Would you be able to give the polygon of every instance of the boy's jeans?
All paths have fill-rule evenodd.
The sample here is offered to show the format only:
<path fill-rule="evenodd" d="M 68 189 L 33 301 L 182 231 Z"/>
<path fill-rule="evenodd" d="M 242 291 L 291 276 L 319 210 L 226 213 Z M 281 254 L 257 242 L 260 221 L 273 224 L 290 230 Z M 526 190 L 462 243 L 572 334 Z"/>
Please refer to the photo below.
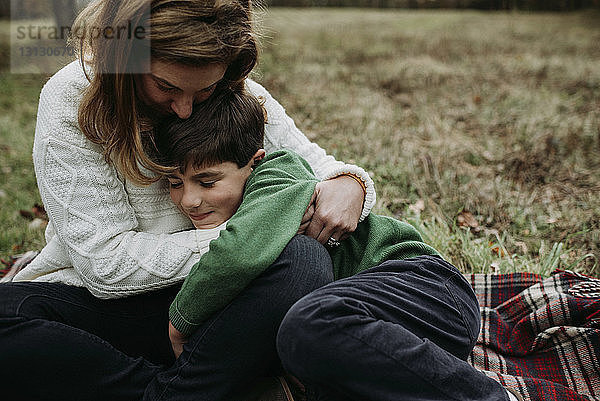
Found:
<path fill-rule="evenodd" d="M 405 401 L 443 400 L 470 401 L 478 400 L 501 401 L 508 400 L 505 390 L 500 385 L 465 362 L 476 341 L 481 326 L 478 302 L 469 284 L 456 268 L 438 257 L 422 256 L 414 259 L 387 262 L 351 277 L 333 282 L 307 295 L 292 307 L 282 322 L 277 339 L 277 346 L 284 368 L 307 385 L 308 401 Z"/>

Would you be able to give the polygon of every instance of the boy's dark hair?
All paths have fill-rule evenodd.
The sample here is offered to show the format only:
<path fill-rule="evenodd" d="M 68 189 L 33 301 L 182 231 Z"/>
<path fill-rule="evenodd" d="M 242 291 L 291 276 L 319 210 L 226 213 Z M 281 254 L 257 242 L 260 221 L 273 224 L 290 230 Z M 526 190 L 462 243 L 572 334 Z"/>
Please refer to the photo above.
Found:
<path fill-rule="evenodd" d="M 237 164 L 240 168 L 246 165 L 258 150 L 263 147 L 264 137 L 265 111 L 258 99 L 245 91 L 223 88 L 203 102 L 195 106 L 192 114 L 189 118 L 184 120 L 176 118 L 161 124 L 155 131 L 155 140 L 160 163 L 169 167 L 178 167 L 182 173 L 190 163 L 194 167 L 202 167 L 224 162 L 232 162 Z"/>

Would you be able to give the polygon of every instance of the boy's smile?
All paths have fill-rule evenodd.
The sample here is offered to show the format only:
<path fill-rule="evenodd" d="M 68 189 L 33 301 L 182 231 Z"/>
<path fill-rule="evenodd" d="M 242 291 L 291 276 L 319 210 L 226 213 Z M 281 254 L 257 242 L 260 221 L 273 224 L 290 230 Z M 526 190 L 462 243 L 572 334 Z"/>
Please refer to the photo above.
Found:
<path fill-rule="evenodd" d="M 245 184 L 252 171 L 253 164 L 264 157 L 265 152 L 261 148 L 246 165 L 240 168 L 235 162 L 224 162 L 204 167 L 195 167 L 188 165 L 184 172 L 176 171 L 168 177 L 170 185 L 170 192 L 171 198 L 181 212 L 188 216 L 197 229 L 208 229 L 217 227 L 228 220 L 237 210 L 242 201 Z"/>

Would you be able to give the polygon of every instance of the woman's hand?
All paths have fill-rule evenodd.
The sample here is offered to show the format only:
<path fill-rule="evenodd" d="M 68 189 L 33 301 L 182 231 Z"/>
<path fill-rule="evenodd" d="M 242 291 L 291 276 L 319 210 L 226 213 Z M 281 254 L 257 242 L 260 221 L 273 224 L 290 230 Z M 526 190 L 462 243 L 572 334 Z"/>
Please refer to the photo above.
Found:
<path fill-rule="evenodd" d="M 169 338 L 176 358 L 179 357 L 183 350 L 183 345 L 187 342 L 187 338 L 179 331 L 169 322 Z"/>
<path fill-rule="evenodd" d="M 343 175 L 317 183 L 312 199 L 303 217 L 298 233 L 312 237 L 322 244 L 326 244 L 329 238 L 337 240 L 343 240 L 356 229 L 362 210 L 365 194 L 360 184 L 353 178 Z"/>

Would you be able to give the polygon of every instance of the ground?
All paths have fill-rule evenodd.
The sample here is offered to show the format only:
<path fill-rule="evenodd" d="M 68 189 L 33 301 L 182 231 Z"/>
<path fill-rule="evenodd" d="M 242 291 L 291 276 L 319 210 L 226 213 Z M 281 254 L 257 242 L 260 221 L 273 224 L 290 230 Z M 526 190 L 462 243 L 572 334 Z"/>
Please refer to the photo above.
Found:
<path fill-rule="evenodd" d="M 253 78 L 263 84 L 284 106 L 304 133 L 338 159 L 364 166 L 375 180 L 378 198 L 374 211 L 411 221 L 436 248 L 464 272 L 532 271 L 547 275 L 556 268 L 577 270 L 592 275 L 600 275 L 600 63 L 600 14 L 596 12 L 553 14 L 459 11 L 424 11 L 353 9 L 270 9 L 260 15 L 262 54 Z M 40 202 L 30 158 L 39 90 L 47 77 L 9 74 L 7 25 L 0 23 L 0 219 L 5 227 L 0 233 L 0 257 L 43 246 L 43 229 L 34 227 L 18 212 Z"/>

